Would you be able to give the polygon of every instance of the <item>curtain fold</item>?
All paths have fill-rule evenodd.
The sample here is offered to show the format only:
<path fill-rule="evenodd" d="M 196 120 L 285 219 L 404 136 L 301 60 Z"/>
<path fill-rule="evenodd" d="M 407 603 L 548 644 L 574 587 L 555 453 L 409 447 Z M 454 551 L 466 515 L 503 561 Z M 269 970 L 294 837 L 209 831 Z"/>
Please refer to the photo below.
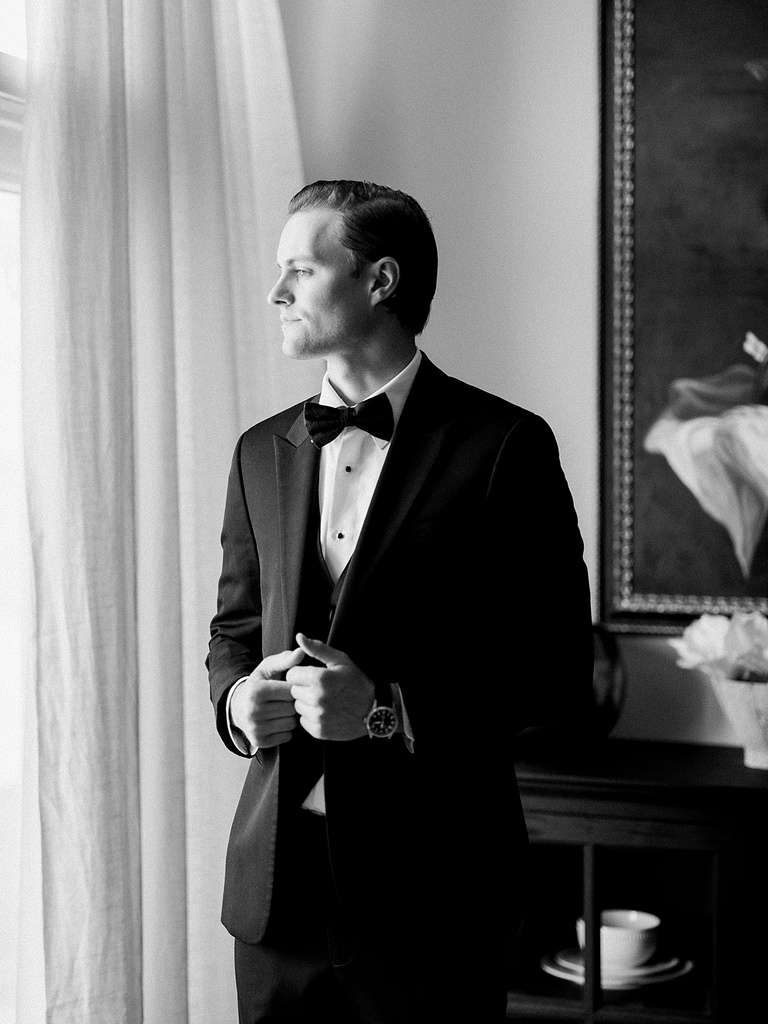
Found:
<path fill-rule="evenodd" d="M 22 186 L 22 319 L 26 465 L 36 611 L 35 690 L 37 713 L 46 1015 L 50 1024 L 229 1024 L 236 1020 L 231 941 L 218 922 L 225 846 L 244 767 L 216 738 L 203 665 L 220 561 L 219 537 L 227 472 L 235 437 L 250 423 L 317 390 L 318 365 L 285 365 L 278 327 L 266 310 L 265 296 L 274 275 L 274 255 L 289 196 L 302 184 L 298 142 L 277 0 L 28 0 L 28 94 Z"/>

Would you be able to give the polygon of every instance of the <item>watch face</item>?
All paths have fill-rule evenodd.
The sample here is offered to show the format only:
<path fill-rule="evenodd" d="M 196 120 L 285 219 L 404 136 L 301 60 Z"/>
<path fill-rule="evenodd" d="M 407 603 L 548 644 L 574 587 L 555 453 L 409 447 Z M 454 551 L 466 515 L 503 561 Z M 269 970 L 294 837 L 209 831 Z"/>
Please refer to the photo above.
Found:
<path fill-rule="evenodd" d="M 373 709 L 369 715 L 367 721 L 367 726 L 371 735 L 378 738 L 389 738 L 396 732 L 398 724 L 396 712 L 393 709 L 385 706 L 380 706 Z"/>

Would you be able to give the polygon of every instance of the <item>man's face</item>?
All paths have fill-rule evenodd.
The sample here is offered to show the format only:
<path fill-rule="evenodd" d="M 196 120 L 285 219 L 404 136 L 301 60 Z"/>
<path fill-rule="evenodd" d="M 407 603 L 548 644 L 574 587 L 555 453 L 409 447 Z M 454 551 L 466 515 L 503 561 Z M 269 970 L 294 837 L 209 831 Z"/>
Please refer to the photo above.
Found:
<path fill-rule="evenodd" d="M 279 307 L 283 334 L 283 352 L 293 358 L 324 358 L 353 348 L 370 331 L 373 306 L 370 299 L 369 276 L 365 272 L 359 277 L 352 277 L 353 264 L 351 255 L 338 239 L 342 215 L 336 210 L 319 208 L 300 211 L 290 216 L 281 236 L 277 257 L 280 275 L 267 300 Z"/>

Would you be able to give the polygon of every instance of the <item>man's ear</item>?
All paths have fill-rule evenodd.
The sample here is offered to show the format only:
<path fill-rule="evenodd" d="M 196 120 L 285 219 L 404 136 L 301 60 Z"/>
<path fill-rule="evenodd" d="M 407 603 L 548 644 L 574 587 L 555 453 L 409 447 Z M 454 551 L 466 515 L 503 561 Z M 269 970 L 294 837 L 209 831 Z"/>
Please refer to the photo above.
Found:
<path fill-rule="evenodd" d="M 371 279 L 370 293 L 373 305 L 380 304 L 393 295 L 397 288 L 400 278 L 400 269 L 396 260 L 391 257 L 384 257 L 371 265 Z"/>

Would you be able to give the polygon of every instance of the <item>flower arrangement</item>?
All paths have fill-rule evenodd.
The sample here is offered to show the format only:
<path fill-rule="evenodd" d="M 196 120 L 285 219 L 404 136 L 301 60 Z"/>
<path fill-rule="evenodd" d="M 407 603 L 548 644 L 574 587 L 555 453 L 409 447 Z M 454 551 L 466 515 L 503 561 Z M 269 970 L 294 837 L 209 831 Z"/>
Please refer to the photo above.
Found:
<path fill-rule="evenodd" d="M 700 670 L 711 678 L 736 680 L 753 683 L 768 683 L 768 618 L 758 611 L 748 613 L 736 612 L 729 620 L 728 616 L 705 614 L 693 622 L 686 628 L 681 637 L 668 641 L 679 655 L 677 664 L 683 668 Z"/>

